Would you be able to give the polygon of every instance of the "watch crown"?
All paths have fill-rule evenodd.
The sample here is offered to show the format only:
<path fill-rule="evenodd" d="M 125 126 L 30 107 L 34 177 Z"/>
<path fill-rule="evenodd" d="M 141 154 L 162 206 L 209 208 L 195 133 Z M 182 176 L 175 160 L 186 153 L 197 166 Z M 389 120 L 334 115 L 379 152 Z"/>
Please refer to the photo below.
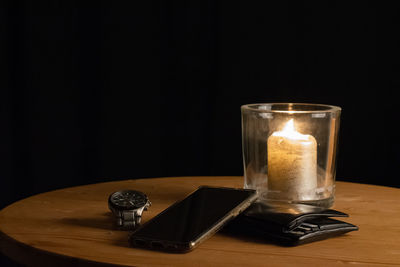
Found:
<path fill-rule="evenodd" d="M 147 208 L 151 206 L 151 203 L 152 202 L 148 201 L 145 206 L 144 209 L 145 210 L 147 211 L 149 209 Z"/>

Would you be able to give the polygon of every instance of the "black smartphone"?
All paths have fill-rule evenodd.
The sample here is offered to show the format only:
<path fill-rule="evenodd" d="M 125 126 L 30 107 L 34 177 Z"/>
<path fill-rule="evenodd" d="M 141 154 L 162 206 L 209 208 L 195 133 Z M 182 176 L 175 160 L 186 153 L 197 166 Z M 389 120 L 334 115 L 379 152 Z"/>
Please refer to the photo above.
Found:
<path fill-rule="evenodd" d="M 129 241 L 132 246 L 174 252 L 187 252 L 193 249 L 200 243 L 218 231 L 224 224 L 244 210 L 253 202 L 257 199 L 256 190 L 201 186 L 195 191 L 184 199 L 174 204 L 144 224 L 131 234 Z"/>

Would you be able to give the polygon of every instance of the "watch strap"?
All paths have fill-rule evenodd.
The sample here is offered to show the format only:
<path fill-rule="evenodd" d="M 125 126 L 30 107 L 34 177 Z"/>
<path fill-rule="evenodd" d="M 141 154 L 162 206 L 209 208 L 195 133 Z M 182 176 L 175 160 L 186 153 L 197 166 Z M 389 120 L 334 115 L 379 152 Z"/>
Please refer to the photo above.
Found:
<path fill-rule="evenodd" d="M 136 228 L 140 223 L 141 221 L 141 216 L 144 208 L 139 208 L 141 209 L 131 210 L 118 210 L 112 209 L 113 212 L 116 217 L 116 225 L 118 228 L 125 229 L 127 230 Z"/>
<path fill-rule="evenodd" d="M 137 227 L 140 223 L 141 219 L 141 215 L 136 211 L 138 210 L 127 210 L 121 212 L 122 217 L 117 217 L 117 220 L 116 220 L 118 228 L 129 229 L 133 229 Z"/>

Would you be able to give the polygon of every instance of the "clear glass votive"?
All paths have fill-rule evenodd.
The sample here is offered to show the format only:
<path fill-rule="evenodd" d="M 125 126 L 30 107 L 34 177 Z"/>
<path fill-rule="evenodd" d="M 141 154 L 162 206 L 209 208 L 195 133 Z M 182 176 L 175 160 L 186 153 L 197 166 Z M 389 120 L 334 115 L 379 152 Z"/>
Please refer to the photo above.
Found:
<path fill-rule="evenodd" d="M 336 154 L 341 108 L 336 106 L 317 104 L 293 103 L 266 103 L 264 104 L 250 104 L 241 106 L 242 116 L 242 142 L 244 169 L 244 187 L 258 190 L 261 200 L 311 204 L 329 208 L 334 204 L 335 188 Z"/>

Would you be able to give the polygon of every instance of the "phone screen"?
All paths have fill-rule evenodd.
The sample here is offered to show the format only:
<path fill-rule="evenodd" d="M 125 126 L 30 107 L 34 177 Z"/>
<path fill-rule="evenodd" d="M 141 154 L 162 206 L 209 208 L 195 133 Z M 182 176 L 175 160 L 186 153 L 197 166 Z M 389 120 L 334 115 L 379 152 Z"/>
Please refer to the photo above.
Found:
<path fill-rule="evenodd" d="M 235 214 L 249 206 L 256 199 L 256 194 L 255 190 L 226 188 L 201 187 L 181 201 L 173 205 L 145 224 L 135 232 L 130 238 L 132 245 L 162 249 L 180 250 L 191 249 L 194 244 L 198 240 L 211 231 L 215 232 L 220 224 L 229 218 L 233 218 Z"/>

